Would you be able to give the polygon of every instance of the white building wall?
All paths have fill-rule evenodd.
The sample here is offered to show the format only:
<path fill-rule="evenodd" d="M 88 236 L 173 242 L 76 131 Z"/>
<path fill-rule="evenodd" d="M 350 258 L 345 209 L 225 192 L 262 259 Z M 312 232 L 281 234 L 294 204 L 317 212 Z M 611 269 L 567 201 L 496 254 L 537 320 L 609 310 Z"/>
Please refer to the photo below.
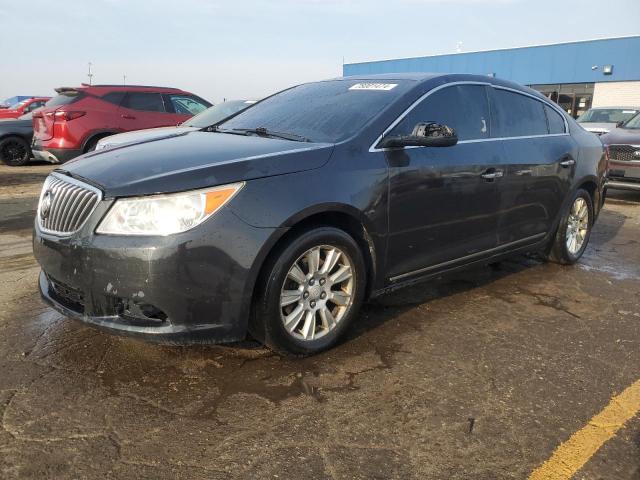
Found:
<path fill-rule="evenodd" d="M 631 106 L 640 107 L 640 81 L 627 81 L 623 82 L 609 82 L 595 83 L 592 107 L 621 106 Z"/>

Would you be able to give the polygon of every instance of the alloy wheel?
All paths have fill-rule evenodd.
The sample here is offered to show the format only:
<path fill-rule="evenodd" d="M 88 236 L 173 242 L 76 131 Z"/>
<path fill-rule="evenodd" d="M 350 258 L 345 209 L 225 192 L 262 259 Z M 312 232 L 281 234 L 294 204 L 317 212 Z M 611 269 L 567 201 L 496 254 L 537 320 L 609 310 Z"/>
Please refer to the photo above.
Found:
<path fill-rule="evenodd" d="M 566 238 L 566 243 L 567 249 L 572 255 L 576 255 L 582 248 L 589 229 L 589 210 L 586 201 L 581 197 L 577 197 L 573 204 L 567 221 Z"/>
<path fill-rule="evenodd" d="M 355 285 L 355 274 L 350 257 L 342 249 L 329 245 L 321 245 L 309 249 L 298 258 L 289 269 L 281 290 L 280 299 L 280 313 L 285 330 L 292 336 L 300 340 L 309 341 L 320 338 L 335 328 L 347 314 L 353 304 Z"/>

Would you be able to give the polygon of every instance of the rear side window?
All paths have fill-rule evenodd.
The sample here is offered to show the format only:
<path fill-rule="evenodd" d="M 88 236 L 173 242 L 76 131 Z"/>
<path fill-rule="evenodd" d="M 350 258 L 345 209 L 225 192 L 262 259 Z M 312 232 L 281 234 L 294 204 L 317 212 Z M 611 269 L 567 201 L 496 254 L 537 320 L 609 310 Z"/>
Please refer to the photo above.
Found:
<path fill-rule="evenodd" d="M 124 106 L 133 110 L 155 112 L 165 112 L 165 110 L 162 95 L 158 93 L 134 92 L 129 92 L 126 96 Z"/>
<path fill-rule="evenodd" d="M 47 107 L 57 107 L 70 104 L 79 100 L 84 97 L 85 94 L 76 90 L 71 90 L 67 91 L 63 91 L 58 95 L 50 99 L 46 104 Z"/>
<path fill-rule="evenodd" d="M 554 134 L 560 134 L 565 133 L 565 127 L 564 120 L 560 114 L 552 108 L 546 105 L 544 105 L 545 112 L 547 117 L 549 129 L 549 133 Z"/>
<path fill-rule="evenodd" d="M 489 128 L 490 120 L 489 107 L 486 89 L 483 85 L 455 85 L 437 91 L 426 98 L 409 113 L 392 131 L 390 135 L 410 135 L 417 123 L 433 122 L 451 127 L 455 130 L 460 140 L 467 140 L 489 138 Z"/>
<path fill-rule="evenodd" d="M 194 96 L 179 94 L 170 94 L 165 96 L 169 101 L 175 113 L 185 115 L 195 115 L 207 109 L 210 105 L 205 104 L 202 100 Z"/>
<path fill-rule="evenodd" d="M 497 137 L 513 137 L 537 135 L 544 135 L 548 133 L 546 120 L 543 103 L 527 96 L 517 93 L 500 89 L 494 89 L 493 94 L 493 122 L 494 131 L 492 136 Z"/>
<path fill-rule="evenodd" d="M 101 97 L 101 99 L 105 101 L 119 106 L 122 102 L 126 94 L 126 92 L 118 91 L 113 91 L 115 92 L 110 92 Z"/>

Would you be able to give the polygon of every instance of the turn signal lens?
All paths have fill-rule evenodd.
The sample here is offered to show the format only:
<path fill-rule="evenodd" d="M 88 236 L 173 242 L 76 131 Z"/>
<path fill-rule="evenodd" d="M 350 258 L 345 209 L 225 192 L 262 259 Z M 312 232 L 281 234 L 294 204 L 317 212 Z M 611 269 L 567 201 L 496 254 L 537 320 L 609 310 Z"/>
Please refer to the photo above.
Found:
<path fill-rule="evenodd" d="M 232 199 L 243 186 L 243 182 L 206 189 L 173 194 L 117 199 L 97 229 L 98 234 L 164 236 L 183 232 L 192 229 L 206 220 Z"/>

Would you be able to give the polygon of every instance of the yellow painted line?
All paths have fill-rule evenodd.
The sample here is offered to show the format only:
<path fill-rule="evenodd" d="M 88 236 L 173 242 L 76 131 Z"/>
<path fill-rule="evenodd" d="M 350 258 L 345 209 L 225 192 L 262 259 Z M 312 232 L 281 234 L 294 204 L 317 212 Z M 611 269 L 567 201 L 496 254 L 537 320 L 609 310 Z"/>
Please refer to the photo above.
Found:
<path fill-rule="evenodd" d="M 531 473 L 528 480 L 570 480 L 575 474 L 598 450 L 603 444 L 613 437 L 620 428 L 640 411 L 640 380 L 638 380 L 618 395 L 614 396 L 606 407 L 589 421 L 583 428 L 576 432 L 565 442 L 559 445 L 549 459 Z"/>

